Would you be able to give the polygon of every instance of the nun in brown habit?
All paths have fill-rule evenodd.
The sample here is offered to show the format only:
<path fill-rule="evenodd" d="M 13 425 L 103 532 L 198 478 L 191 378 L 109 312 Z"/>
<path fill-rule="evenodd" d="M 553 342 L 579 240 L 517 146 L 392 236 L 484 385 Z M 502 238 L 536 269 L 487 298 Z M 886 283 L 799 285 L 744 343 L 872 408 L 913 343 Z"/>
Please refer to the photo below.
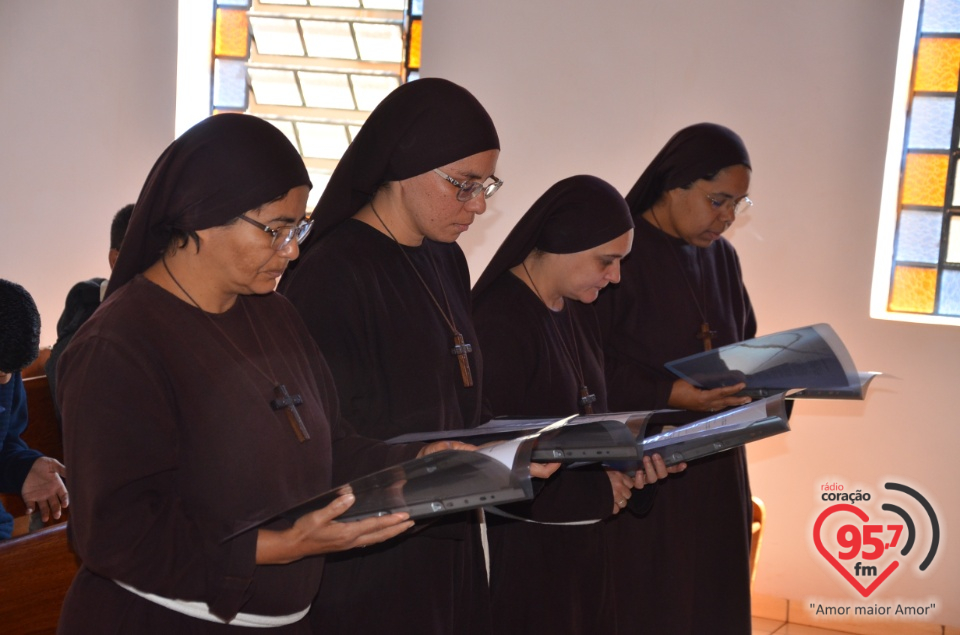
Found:
<path fill-rule="evenodd" d="M 344 415 L 361 434 L 381 439 L 407 433 L 469 428 L 481 423 L 482 356 L 471 321 L 470 278 L 464 254 L 455 241 L 486 208 L 486 200 L 502 183 L 494 174 L 500 145 L 494 124 L 480 103 L 465 89 L 447 80 L 426 78 L 398 87 L 374 110 L 339 163 L 313 214 L 314 232 L 304 244 L 302 260 L 281 281 L 281 290 L 299 311 L 332 369 Z M 489 597 L 477 516 L 473 512 L 446 516 L 389 544 L 329 559 L 312 618 L 318 633 L 408 633 L 416 635 L 490 633 Z"/>
<path fill-rule="evenodd" d="M 562 416 L 608 412 L 599 326 L 592 304 L 603 287 L 620 280 L 620 261 L 630 252 L 635 225 L 627 204 L 614 187 L 597 177 L 581 175 L 564 179 L 547 190 L 521 218 L 473 288 L 475 328 L 485 352 L 484 401 L 495 416 Z M 504 634 L 559 633 L 585 635 L 613 632 L 616 590 L 606 575 L 607 553 L 618 546 L 604 543 L 601 520 L 628 508 L 641 512 L 650 503 L 652 488 L 632 495 L 631 488 L 640 488 L 668 475 L 659 455 L 632 478 L 599 465 L 560 471 L 548 480 L 532 503 L 510 505 L 487 512 L 491 558 L 491 590 L 495 632 Z"/>
<path fill-rule="evenodd" d="M 684 128 L 669 140 L 626 197 L 637 226 L 633 252 L 623 263 L 623 281 L 603 292 L 597 304 L 604 346 L 608 404 L 615 411 L 674 407 L 706 412 L 744 403 L 750 400 L 735 395 L 744 385 L 702 391 L 666 372 L 664 362 L 754 337 L 757 324 L 734 248 L 722 235 L 749 205 L 750 159 L 740 136 L 723 126 L 705 123 Z M 611 558 L 609 566 L 619 593 L 629 590 L 629 598 L 618 597 L 619 632 L 690 634 L 746 634 L 751 633 L 749 555 L 752 506 L 744 450 L 739 448 L 694 461 L 684 473 L 659 484 L 656 502 L 643 520 L 622 514 L 607 525 L 610 542 L 634 545 Z"/>
<path fill-rule="evenodd" d="M 155 164 L 141 192 L 103 304 L 78 332 L 60 360 L 58 388 L 72 500 L 69 531 L 82 565 L 65 599 L 58 632 L 65 634 L 134 633 L 230 633 L 261 625 L 268 633 L 310 633 L 305 615 L 320 585 L 325 553 L 374 544 L 408 529 L 412 523 L 399 513 L 372 522 L 338 523 L 334 520 L 353 502 L 350 495 L 293 522 L 282 520 L 244 531 L 331 487 L 333 457 L 342 457 L 358 470 L 372 471 L 417 455 L 420 447 L 388 446 L 353 435 L 341 418 L 333 380 L 301 319 L 285 299 L 273 292 L 276 280 L 298 252 L 297 242 L 310 230 L 303 214 L 310 182 L 299 154 L 273 125 L 246 115 L 225 114 L 203 120 L 171 144 Z"/>

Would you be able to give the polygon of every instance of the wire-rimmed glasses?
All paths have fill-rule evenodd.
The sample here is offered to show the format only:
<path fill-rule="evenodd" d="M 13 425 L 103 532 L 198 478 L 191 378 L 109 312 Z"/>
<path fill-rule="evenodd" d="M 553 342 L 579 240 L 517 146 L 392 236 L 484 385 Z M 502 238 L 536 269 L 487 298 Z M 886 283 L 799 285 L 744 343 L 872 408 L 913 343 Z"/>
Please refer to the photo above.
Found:
<path fill-rule="evenodd" d="M 486 185 L 480 182 L 470 181 L 461 182 L 446 174 L 438 169 L 432 170 L 459 189 L 456 197 L 458 201 L 465 202 L 472 200 L 482 192 L 485 198 L 491 198 L 503 184 L 503 181 L 494 175 L 490 175 L 494 182 Z"/>
<path fill-rule="evenodd" d="M 710 194 L 704 194 L 710 203 L 712 208 L 716 211 L 728 207 L 732 210 L 735 217 L 737 217 L 748 209 L 753 206 L 753 202 L 749 197 L 745 196 L 735 199 L 731 197 L 719 198 Z"/>
<path fill-rule="evenodd" d="M 251 224 L 272 236 L 271 246 L 277 251 L 281 251 L 294 240 L 299 244 L 306 238 L 312 228 L 313 220 L 304 219 L 296 225 L 284 225 L 277 228 L 272 228 L 248 217 L 240 214 L 239 218 Z"/>

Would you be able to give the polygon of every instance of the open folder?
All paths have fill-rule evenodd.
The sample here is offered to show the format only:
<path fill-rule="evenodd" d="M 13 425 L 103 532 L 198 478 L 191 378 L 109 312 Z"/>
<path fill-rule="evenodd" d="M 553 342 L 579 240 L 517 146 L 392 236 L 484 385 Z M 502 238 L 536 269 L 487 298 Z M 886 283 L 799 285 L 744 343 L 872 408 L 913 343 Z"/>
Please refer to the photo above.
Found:
<path fill-rule="evenodd" d="M 243 524 L 225 540 L 280 518 L 294 520 L 307 513 L 326 507 L 342 494 L 353 493 L 356 502 L 336 520 L 349 521 L 407 511 L 412 519 L 421 519 L 464 510 L 531 499 L 534 493 L 530 475 L 531 453 L 535 442 L 532 437 L 518 437 L 498 445 L 471 451 L 441 451 L 408 461 L 359 478 L 305 500 L 281 512 L 262 519 Z"/>
<path fill-rule="evenodd" d="M 869 384 L 880 372 L 858 372 L 847 350 L 834 330 L 827 324 L 817 324 L 771 334 L 710 350 L 669 362 L 665 365 L 668 370 L 697 387 L 709 389 L 745 382 L 746 387 L 742 394 L 754 397 L 763 397 L 784 392 L 791 389 L 798 389 L 790 398 L 863 399 Z"/>
<path fill-rule="evenodd" d="M 531 461 L 572 463 L 601 462 L 615 465 L 620 469 L 641 461 L 643 456 L 658 453 L 671 465 L 730 449 L 789 430 L 785 401 L 789 393 L 782 393 L 710 415 L 674 410 L 661 410 L 574 416 L 562 420 L 544 419 L 496 419 L 472 429 L 403 435 L 387 441 L 391 443 L 453 439 L 476 444 L 524 435 L 533 440 Z M 648 427 L 660 430 L 656 435 L 647 434 Z"/>
<path fill-rule="evenodd" d="M 258 520 L 242 523 L 225 540 L 280 518 L 294 519 L 328 505 L 343 493 L 352 493 L 357 500 L 338 520 L 355 520 L 405 511 L 416 520 L 460 511 L 530 499 L 535 495 L 530 474 L 531 461 L 577 464 L 602 462 L 623 470 L 634 469 L 646 454 L 660 453 L 668 466 L 719 452 L 789 430 L 783 393 L 676 426 L 665 424 L 698 415 L 674 410 L 650 411 L 569 417 L 562 419 L 497 419 L 476 428 L 406 435 L 389 439 L 388 443 L 457 439 L 473 444 L 498 442 L 474 451 L 443 451 L 414 459 L 354 480 L 300 502 L 280 512 Z M 655 435 L 646 435 L 649 423 L 662 430 Z"/>

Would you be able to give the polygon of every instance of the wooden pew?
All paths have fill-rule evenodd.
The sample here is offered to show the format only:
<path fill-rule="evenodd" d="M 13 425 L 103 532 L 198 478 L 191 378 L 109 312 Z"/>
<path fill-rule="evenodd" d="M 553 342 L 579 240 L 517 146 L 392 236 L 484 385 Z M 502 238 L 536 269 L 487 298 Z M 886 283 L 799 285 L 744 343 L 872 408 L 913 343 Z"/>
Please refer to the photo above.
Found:
<path fill-rule="evenodd" d="M 55 633 L 64 597 L 79 566 L 78 560 L 67 543 L 67 523 L 59 523 L 20 537 L 0 542 L 0 624 L 4 633 L 40 634 Z"/>
<path fill-rule="evenodd" d="M 57 418 L 47 377 L 43 375 L 38 377 L 26 378 L 23 381 L 27 397 L 28 419 L 28 426 L 22 437 L 27 445 L 45 455 L 63 462 L 64 453 L 60 425 Z M 25 505 L 18 494 L 0 494 L 0 500 L 7 511 L 16 517 L 25 514 Z"/>
<path fill-rule="evenodd" d="M 26 378 L 23 381 L 27 397 L 28 417 L 28 426 L 22 437 L 28 446 L 40 452 L 46 456 L 51 457 L 63 462 L 64 453 L 60 425 L 56 416 L 56 412 L 47 376 L 43 375 L 38 377 Z"/>
<path fill-rule="evenodd" d="M 44 367 L 52 352 L 52 348 L 50 347 L 40 348 L 37 359 L 21 371 L 21 374 L 24 379 L 43 375 L 47 374 Z"/>

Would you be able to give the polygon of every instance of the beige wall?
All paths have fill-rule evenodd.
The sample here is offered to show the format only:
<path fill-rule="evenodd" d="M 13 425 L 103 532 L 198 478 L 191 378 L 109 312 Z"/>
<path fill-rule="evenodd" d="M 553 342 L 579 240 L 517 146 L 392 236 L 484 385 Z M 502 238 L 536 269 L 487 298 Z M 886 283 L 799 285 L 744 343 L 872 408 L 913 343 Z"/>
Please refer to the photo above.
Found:
<path fill-rule="evenodd" d="M 76 281 L 96 276 L 108 276 L 109 225 L 115 211 L 135 200 L 152 164 L 173 137 L 176 71 L 176 2 L 72 1 L 0 0 L 0 242 L 0 276 L 22 283 L 34 296 L 41 311 L 44 345 L 51 345 L 56 340 L 56 326 L 67 292 Z"/>
<path fill-rule="evenodd" d="M 427 0 L 423 74 L 448 77 L 467 85 L 491 111 L 501 133 L 503 151 L 497 174 L 507 182 L 482 219 L 461 239 L 476 277 L 517 217 L 555 180 L 577 173 L 595 173 L 626 191 L 673 131 L 696 121 L 717 120 L 742 133 L 756 167 L 751 195 L 758 204 L 732 231 L 763 332 L 828 321 L 844 339 L 860 369 L 885 371 L 864 403 L 799 403 L 788 435 L 754 444 L 749 452 L 754 492 L 766 501 L 769 517 L 756 592 L 804 600 L 854 604 L 857 598 L 812 548 L 811 526 L 823 503 L 817 498 L 820 483 L 836 480 L 882 497 L 884 481 L 908 482 L 927 495 L 941 519 L 941 550 L 927 574 L 919 575 L 913 556 L 870 599 L 879 603 L 936 601 L 935 622 L 960 626 L 960 560 L 950 531 L 960 521 L 955 450 L 960 444 L 953 404 L 960 361 L 960 328 L 875 321 L 868 317 L 869 292 L 901 3 L 893 0 L 713 1 Z M 0 137 L 4 169 L 0 171 L 0 275 L 23 283 L 39 298 L 48 344 L 66 291 L 75 280 L 104 273 L 109 215 L 136 195 L 150 165 L 173 135 L 177 3 L 131 3 L 120 0 L 27 2 L 3 0 L 0 4 Z"/>

